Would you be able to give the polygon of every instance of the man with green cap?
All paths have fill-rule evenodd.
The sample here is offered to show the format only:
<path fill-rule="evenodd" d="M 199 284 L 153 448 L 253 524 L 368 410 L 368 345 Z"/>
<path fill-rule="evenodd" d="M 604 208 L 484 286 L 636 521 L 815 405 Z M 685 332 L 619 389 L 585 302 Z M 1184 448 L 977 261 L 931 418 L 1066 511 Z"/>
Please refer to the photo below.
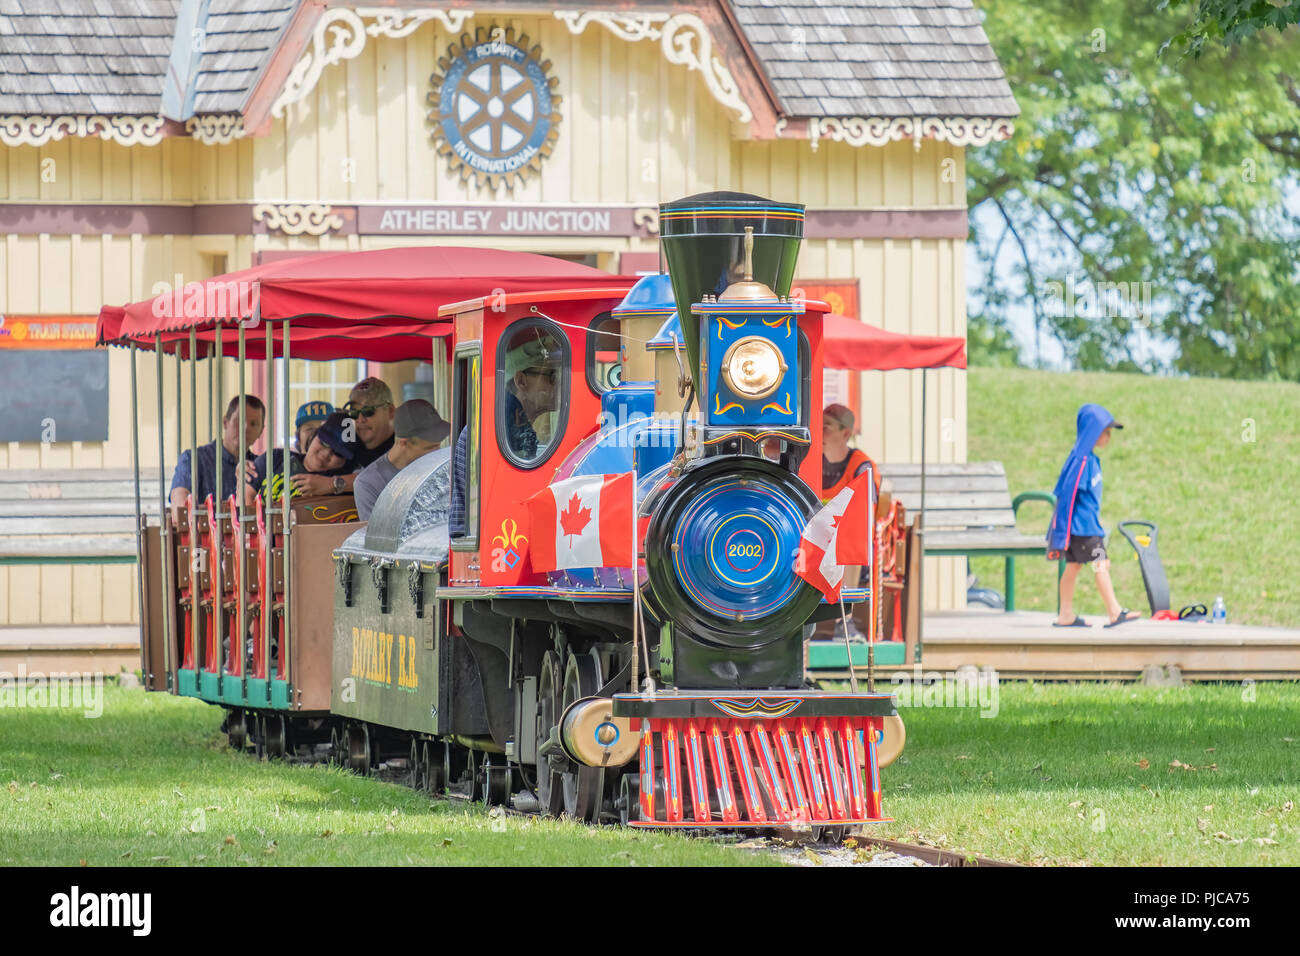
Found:
<path fill-rule="evenodd" d="M 542 423 L 544 416 L 558 407 L 558 387 L 562 370 L 558 367 L 561 352 L 550 336 L 536 329 L 528 329 L 534 335 L 512 348 L 506 355 L 504 409 L 505 435 L 508 448 L 521 462 L 528 462 L 539 457 L 552 437 Z"/>

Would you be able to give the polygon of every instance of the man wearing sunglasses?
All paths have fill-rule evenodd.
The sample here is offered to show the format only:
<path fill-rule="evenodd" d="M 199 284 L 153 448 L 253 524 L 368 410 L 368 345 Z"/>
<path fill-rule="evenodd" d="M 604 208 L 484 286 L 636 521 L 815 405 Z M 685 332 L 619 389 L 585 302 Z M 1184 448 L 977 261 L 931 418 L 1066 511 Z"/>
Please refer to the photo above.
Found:
<path fill-rule="evenodd" d="M 344 435 L 349 440 L 352 453 L 351 465 L 358 472 L 393 449 L 395 408 L 390 387 L 377 377 L 367 377 L 354 386 L 344 407 Z M 340 494 L 353 492 L 355 474 L 331 477 L 312 474 L 302 474 L 291 477 L 296 493 L 309 495 Z"/>

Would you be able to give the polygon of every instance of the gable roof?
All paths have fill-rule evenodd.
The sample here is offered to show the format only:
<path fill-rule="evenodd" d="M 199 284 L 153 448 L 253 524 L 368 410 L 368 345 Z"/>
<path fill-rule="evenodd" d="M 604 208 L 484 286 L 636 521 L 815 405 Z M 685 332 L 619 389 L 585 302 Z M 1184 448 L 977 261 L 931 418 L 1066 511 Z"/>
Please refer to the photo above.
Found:
<path fill-rule="evenodd" d="M 821 0 L 724 0 L 786 117 L 1014 117 L 1019 111 L 971 0 L 860 0 L 838 3 Z M 0 0 L 0 115 L 157 115 L 181 0 Z M 242 113 L 302 0 L 211 0 L 193 109 L 200 114 Z"/>
<path fill-rule="evenodd" d="M 157 114 L 181 0 L 0 0 L 0 114 Z M 298 0 L 211 0 L 198 79 L 195 108 L 198 113 L 239 112 L 298 4 Z"/>
<path fill-rule="evenodd" d="M 852 3 L 827 3 L 820 0 L 729 0 L 737 22 L 788 116 L 969 117 L 1015 117 L 1019 112 L 1006 78 L 970 0 L 862 0 Z"/>

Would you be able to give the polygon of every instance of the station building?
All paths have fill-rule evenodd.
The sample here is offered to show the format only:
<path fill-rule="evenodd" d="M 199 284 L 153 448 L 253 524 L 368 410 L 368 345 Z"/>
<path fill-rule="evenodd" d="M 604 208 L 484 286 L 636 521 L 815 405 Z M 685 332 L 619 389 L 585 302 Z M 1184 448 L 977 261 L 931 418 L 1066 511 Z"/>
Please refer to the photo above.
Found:
<path fill-rule="evenodd" d="M 736 190 L 806 204 L 809 211 L 795 285 L 849 315 L 896 332 L 965 335 L 966 151 L 1012 135 L 1016 104 L 970 0 L 702 0 L 682 3 L 398 2 L 375 6 L 305 0 L 78 0 L 0 0 L 0 524 L 24 514 L 21 501 L 56 495 L 60 480 L 132 468 L 131 354 L 123 349 L 93 349 L 97 311 L 280 256 L 418 244 L 490 246 L 567 257 L 622 274 L 657 271 L 657 203 L 709 190 Z M 137 614 L 131 565 L 0 563 L 0 626 L 75 626 L 130 623 Z M 858 444 L 883 463 L 920 460 L 921 372 L 828 375 L 827 399 L 850 403 L 859 413 Z M 170 358 L 162 368 L 163 417 L 157 418 L 155 359 L 138 357 L 142 464 L 156 474 L 160 428 L 169 475 L 179 426 L 190 421 Z M 966 373 L 929 371 L 926 458 L 934 463 L 966 461 Z M 349 385 L 371 371 L 400 386 L 417 375 L 413 369 L 293 362 L 293 400 L 345 400 Z M 929 559 L 927 605 L 962 607 L 965 569 L 957 559 Z M 226 362 L 224 395 L 235 394 L 234 363 Z"/>

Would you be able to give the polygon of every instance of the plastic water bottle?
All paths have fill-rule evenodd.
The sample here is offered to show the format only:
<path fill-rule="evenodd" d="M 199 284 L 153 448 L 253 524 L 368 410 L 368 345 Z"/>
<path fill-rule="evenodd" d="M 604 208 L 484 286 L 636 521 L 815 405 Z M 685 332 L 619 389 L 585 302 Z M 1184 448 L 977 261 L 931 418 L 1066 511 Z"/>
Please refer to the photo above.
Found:
<path fill-rule="evenodd" d="M 1226 624 L 1226 606 L 1221 595 L 1215 600 L 1212 610 L 1212 623 L 1217 625 Z"/>

